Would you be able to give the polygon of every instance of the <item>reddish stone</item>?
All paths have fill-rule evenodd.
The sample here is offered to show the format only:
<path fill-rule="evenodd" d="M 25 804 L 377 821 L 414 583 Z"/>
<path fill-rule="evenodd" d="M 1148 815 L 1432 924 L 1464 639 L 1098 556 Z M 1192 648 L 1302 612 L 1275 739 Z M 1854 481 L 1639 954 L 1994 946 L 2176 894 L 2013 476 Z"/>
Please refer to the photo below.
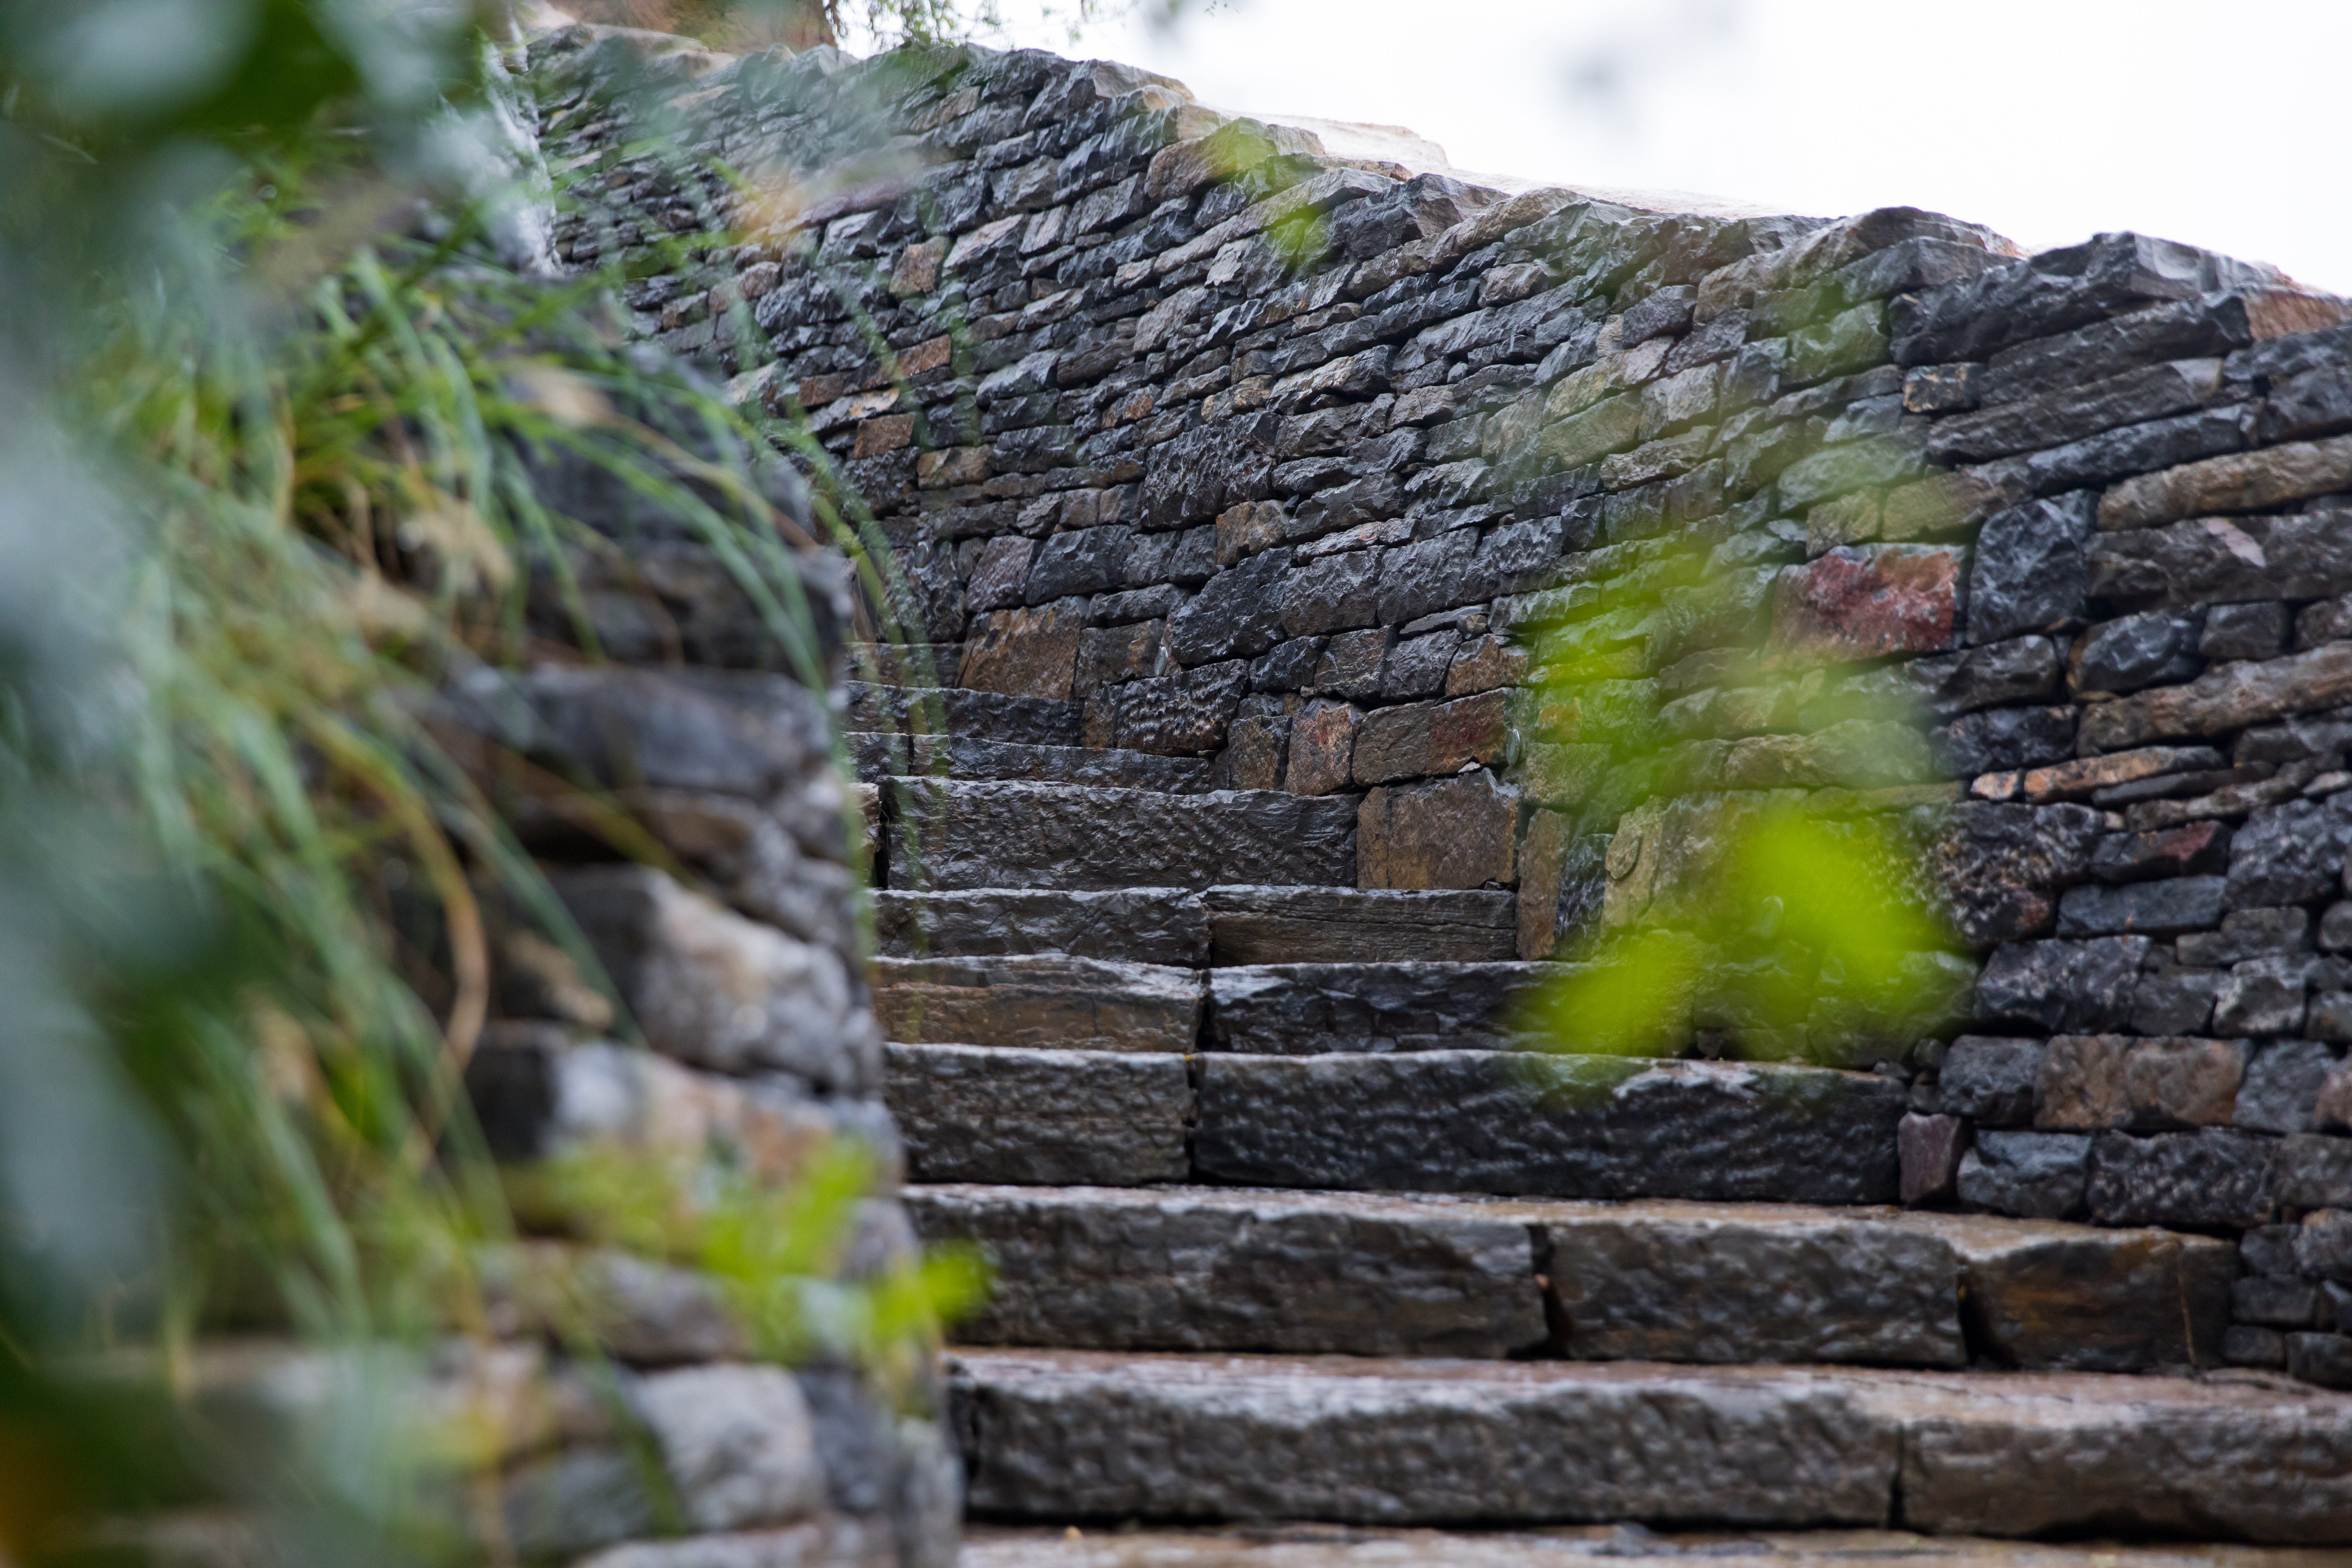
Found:
<path fill-rule="evenodd" d="M 1958 1167 L 1969 1142 L 1967 1123 L 1957 1116 L 1908 1113 L 1897 1123 L 1901 1203 L 1911 1205 L 1948 1201 L 1955 1197 Z"/>
<path fill-rule="evenodd" d="M 964 687 L 1012 695 L 1068 700 L 1088 601 L 1071 597 L 1033 608 L 1000 611 L 976 619 L 967 635 L 960 679 Z"/>
<path fill-rule="evenodd" d="M 1951 647 L 1958 620 L 1961 555 L 1955 549 L 1914 545 L 1835 548 L 1805 566 L 1784 568 L 1775 585 L 1773 642 L 1782 661 L 1796 664 L 1836 663 L 1899 654 L 1940 651 Z"/>
<path fill-rule="evenodd" d="M 1318 699 L 1309 702 L 1296 717 L 1292 725 L 1285 787 L 1291 793 L 1308 795 L 1328 795 L 1346 787 L 1349 779 L 1353 749 L 1362 713 L 1350 704 Z"/>

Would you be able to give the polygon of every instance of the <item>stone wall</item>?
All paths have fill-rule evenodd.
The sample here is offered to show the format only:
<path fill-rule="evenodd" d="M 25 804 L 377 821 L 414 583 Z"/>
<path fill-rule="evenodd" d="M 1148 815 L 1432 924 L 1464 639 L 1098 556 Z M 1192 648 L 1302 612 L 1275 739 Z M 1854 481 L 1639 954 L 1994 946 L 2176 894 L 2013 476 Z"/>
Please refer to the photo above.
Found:
<path fill-rule="evenodd" d="M 576 30 L 540 40 L 550 156 L 598 176 L 558 230 L 567 259 L 627 258 L 640 331 L 735 376 L 740 399 L 805 420 L 838 491 L 864 506 L 903 575 L 892 605 L 965 688 L 1079 704 L 1087 745 L 1207 760 L 1213 784 L 1349 798 L 1363 888 L 1517 888 L 1523 958 L 1671 915 L 1723 813 L 1792 790 L 1830 817 L 1897 819 L 1919 833 L 1972 961 L 1972 994 L 1948 1029 L 1846 1060 L 1908 1083 L 1906 1186 L 1913 1201 L 2243 1236 L 2235 1359 L 2352 1382 L 2352 906 L 2339 902 L 2352 825 L 2352 343 L 2344 305 L 2261 268 L 2133 234 L 2029 256 L 1979 227 L 1905 208 L 1843 219 L 1705 216 L 1322 156 L 1313 136 L 1205 111 L 1179 85 L 1118 65 L 977 49 L 660 59 L 692 144 L 749 175 L 742 188 L 628 143 L 634 113 L 581 91 L 579 60 L 618 45 Z M 1691 1048 L 1738 1048 L 1694 1016 Z M 1926 718 L 1889 729 L 1891 699 Z"/>

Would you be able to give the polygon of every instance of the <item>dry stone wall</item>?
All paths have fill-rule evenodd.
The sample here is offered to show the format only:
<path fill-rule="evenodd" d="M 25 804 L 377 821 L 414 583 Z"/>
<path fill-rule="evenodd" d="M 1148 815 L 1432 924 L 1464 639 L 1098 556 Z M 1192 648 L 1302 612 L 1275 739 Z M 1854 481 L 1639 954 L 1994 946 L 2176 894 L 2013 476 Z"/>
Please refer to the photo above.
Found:
<path fill-rule="evenodd" d="M 2231 1358 L 2352 1384 L 2352 904 L 2343 900 L 2352 781 L 2352 337 L 2345 306 L 2263 268 L 2129 233 L 2029 256 L 1980 227 L 1906 208 L 1835 220 L 1680 213 L 1323 156 L 1312 136 L 1205 111 L 1176 84 L 1118 65 L 980 49 L 657 58 L 702 154 L 749 176 L 741 185 L 629 144 L 638 121 L 583 88 L 581 63 L 623 44 L 580 29 L 539 42 L 550 155 L 599 173 L 557 232 L 567 260 L 626 258 L 639 330 L 733 376 L 741 399 L 800 416 L 903 574 L 891 605 L 964 689 L 1077 704 L 1083 742 L 1169 760 L 1153 787 L 1280 789 L 1338 807 L 1363 889 L 1517 889 L 1521 958 L 1560 957 L 1591 933 L 1675 918 L 1727 814 L 1796 790 L 1825 816 L 1895 818 L 1917 832 L 1971 960 L 1951 1026 L 1920 1042 L 1805 1042 L 1903 1085 L 1906 1198 L 2017 1215 L 2214 1231 L 2244 1238 Z M 1695 1014 L 1693 1051 L 1740 1048 Z"/>

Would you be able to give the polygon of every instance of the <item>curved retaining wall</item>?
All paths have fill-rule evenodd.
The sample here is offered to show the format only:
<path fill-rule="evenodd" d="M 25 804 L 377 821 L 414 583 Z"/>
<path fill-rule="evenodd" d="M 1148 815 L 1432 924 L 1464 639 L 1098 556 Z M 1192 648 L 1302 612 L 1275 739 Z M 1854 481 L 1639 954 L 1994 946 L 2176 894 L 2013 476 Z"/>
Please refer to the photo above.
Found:
<path fill-rule="evenodd" d="M 740 187 L 626 144 L 652 123 L 580 91 L 581 62 L 618 46 L 575 29 L 539 41 L 550 157 L 599 174 L 557 230 L 567 260 L 627 258 L 638 330 L 735 375 L 742 397 L 805 419 L 905 572 L 898 609 L 971 688 L 1082 703 L 1088 743 L 1211 759 L 1223 784 L 1356 797 L 1360 886 L 1518 889 L 1523 957 L 1552 956 L 1569 934 L 1665 918 L 1707 871 L 1708 825 L 1768 791 L 1802 790 L 1828 815 L 1900 816 L 1927 835 L 1938 886 L 1979 966 L 1964 1017 L 1929 1040 L 1853 1049 L 1911 1086 L 1905 1184 L 1916 1201 L 2243 1236 L 2233 1359 L 2352 1384 L 2352 905 L 2341 901 L 2352 805 L 2352 332 L 2345 306 L 2258 266 L 2127 233 L 2029 257 L 1982 228 L 1906 208 L 1831 221 L 1640 210 L 1557 189 L 1509 195 L 1394 166 L 1323 158 L 1312 136 L 1204 111 L 1178 85 L 1121 66 L 978 50 L 654 59 L 692 145 L 749 176 Z M 1853 702 L 1896 697 L 1927 716 L 1898 736 L 1852 730 Z M 652 242 L 726 234 L 690 257 Z"/>

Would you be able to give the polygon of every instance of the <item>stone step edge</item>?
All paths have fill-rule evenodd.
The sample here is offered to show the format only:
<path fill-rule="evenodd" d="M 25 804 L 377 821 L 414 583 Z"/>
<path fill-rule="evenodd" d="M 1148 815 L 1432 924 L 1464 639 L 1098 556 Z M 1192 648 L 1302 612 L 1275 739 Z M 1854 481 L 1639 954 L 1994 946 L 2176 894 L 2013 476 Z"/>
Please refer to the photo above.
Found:
<path fill-rule="evenodd" d="M 1599 1522 L 1897 1529 L 2011 1538 L 2066 1533 L 2217 1537 L 2284 1544 L 2352 1544 L 2352 1396 L 2279 1388 L 2259 1378 L 1676 1366 L 1657 1363 L 1498 1363 L 961 1350 L 947 1358 L 951 1409 L 969 1462 L 968 1503 L 976 1517 L 1003 1520 L 1315 1520 L 1392 1526 Z"/>

